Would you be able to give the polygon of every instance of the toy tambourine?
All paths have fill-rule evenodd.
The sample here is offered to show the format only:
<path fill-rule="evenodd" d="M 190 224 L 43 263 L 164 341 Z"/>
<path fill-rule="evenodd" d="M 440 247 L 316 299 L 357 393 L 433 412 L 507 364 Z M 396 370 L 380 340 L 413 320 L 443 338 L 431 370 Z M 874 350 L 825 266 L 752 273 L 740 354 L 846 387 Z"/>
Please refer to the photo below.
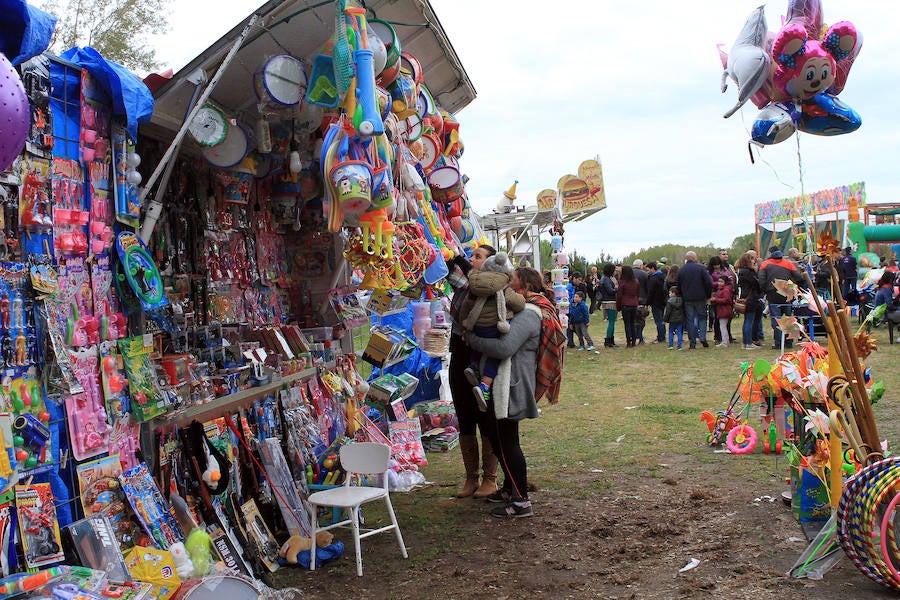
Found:
<path fill-rule="evenodd" d="M 139 300 L 143 309 L 147 311 L 167 305 L 168 301 L 163 292 L 163 283 L 157 267 L 143 241 L 131 231 L 124 231 L 119 233 L 116 239 L 116 246 L 124 277 Z"/>

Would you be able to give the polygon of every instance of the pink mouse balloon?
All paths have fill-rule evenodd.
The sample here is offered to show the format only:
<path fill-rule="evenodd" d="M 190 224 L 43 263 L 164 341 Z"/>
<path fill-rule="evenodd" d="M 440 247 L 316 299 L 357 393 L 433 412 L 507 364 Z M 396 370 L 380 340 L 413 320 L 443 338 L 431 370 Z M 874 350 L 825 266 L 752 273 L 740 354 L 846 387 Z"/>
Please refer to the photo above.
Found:
<path fill-rule="evenodd" d="M 0 131 L 5 132 L 0 138 L 0 171 L 6 170 L 21 152 L 24 146 L 30 123 L 30 109 L 26 94 L 20 77 L 4 54 L 0 53 Z"/>

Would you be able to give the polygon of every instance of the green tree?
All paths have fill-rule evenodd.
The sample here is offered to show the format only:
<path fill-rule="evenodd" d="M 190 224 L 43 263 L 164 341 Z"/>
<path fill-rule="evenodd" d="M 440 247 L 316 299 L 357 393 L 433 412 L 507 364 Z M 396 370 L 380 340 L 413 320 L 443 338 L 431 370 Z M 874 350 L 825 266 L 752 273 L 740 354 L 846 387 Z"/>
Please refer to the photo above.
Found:
<path fill-rule="evenodd" d="M 732 260 L 737 260 L 737 258 L 745 252 L 752 249 L 756 249 L 756 237 L 755 233 L 750 233 L 745 235 L 736 237 L 732 242 L 729 256 L 735 258 Z"/>
<path fill-rule="evenodd" d="M 75 46 L 89 46 L 95 49 L 107 59 L 117 62 L 134 71 L 151 71 L 158 66 L 155 49 L 150 46 L 147 37 L 152 34 L 162 34 L 168 30 L 168 0 L 46 0 L 41 7 L 59 18 L 50 48 L 51 52 L 60 53 Z"/>

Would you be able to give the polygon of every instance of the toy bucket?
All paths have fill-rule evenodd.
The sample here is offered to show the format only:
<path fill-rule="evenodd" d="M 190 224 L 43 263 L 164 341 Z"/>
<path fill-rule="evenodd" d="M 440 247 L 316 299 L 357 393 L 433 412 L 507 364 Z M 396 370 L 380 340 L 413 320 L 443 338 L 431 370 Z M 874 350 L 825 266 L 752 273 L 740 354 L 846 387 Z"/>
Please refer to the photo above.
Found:
<path fill-rule="evenodd" d="M 258 101 L 265 106 L 276 109 L 297 105 L 306 93 L 308 81 L 306 73 L 302 63 L 297 59 L 288 55 L 277 55 L 268 59 L 259 71 L 254 74 L 254 87 Z"/>
<path fill-rule="evenodd" d="M 346 160 L 335 165 L 330 172 L 330 176 L 335 192 L 335 198 L 339 203 L 342 210 L 345 214 L 362 214 L 372 203 L 372 172 L 369 164 L 359 160 Z"/>
<path fill-rule="evenodd" d="M 428 177 L 428 181 L 432 192 L 432 196 L 435 201 L 444 204 L 449 204 L 460 198 L 464 192 L 464 188 L 459 171 L 453 167 L 445 166 L 434 170 Z"/>
<path fill-rule="evenodd" d="M 390 207 L 394 201 L 392 176 L 391 171 L 385 164 L 373 170 L 373 183 L 372 206 L 379 209 Z"/>

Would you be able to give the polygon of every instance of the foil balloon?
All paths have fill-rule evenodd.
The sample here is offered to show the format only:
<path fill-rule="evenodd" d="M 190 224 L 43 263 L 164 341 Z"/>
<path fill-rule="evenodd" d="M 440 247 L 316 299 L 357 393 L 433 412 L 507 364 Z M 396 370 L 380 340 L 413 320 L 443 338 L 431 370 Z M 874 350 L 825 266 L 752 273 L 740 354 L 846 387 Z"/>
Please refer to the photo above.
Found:
<path fill-rule="evenodd" d="M 793 135 L 800 120 L 800 111 L 795 103 L 789 102 L 774 102 L 763 108 L 759 113 L 752 127 L 751 136 L 755 142 L 766 145 L 772 145 L 783 141 Z"/>
<path fill-rule="evenodd" d="M 4 54 L 0 52 L 0 130 L 3 134 L 0 138 L 0 171 L 6 170 L 21 152 L 24 147 L 30 123 L 30 109 L 26 94 L 20 77 Z"/>
<path fill-rule="evenodd" d="M 828 136 L 853 132 L 861 126 L 861 117 L 837 96 L 842 92 L 851 67 L 861 48 L 862 37 L 851 22 L 841 21 L 825 30 L 821 0 L 789 0 L 781 29 L 775 34 L 767 32 L 762 6 L 753 11 L 746 21 L 729 54 L 723 52 L 720 44 L 719 53 L 725 70 L 722 76 L 722 92 L 726 90 L 729 76 L 739 87 L 737 104 L 723 116 L 731 116 L 749 99 L 761 110 L 752 127 L 751 137 L 754 142 L 765 145 L 778 143 L 788 138 L 796 131 Z"/>
<path fill-rule="evenodd" d="M 726 119 L 733 114 L 764 85 L 769 76 L 771 59 L 766 49 L 767 29 L 763 5 L 752 12 L 727 56 L 723 56 L 723 65 L 725 69 L 722 75 L 721 88 L 723 94 L 727 89 L 729 76 L 738 85 L 738 100 L 734 107 L 723 115 Z"/>

